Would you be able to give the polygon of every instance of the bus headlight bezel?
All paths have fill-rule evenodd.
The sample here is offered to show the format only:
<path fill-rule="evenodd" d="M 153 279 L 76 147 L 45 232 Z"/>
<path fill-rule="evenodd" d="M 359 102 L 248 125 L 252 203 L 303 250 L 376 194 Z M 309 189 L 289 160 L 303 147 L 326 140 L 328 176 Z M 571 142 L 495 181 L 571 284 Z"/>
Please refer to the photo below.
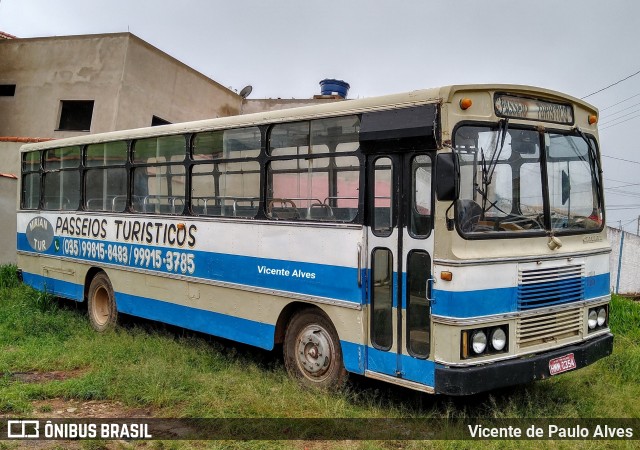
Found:
<path fill-rule="evenodd" d="M 467 359 L 504 353 L 508 353 L 509 341 L 508 325 L 503 324 L 501 325 L 472 329 L 462 330 L 461 335 L 461 359 Z"/>
<path fill-rule="evenodd" d="M 486 333 L 482 330 L 475 330 L 471 335 L 471 349 L 475 355 L 479 355 L 483 353 L 487 348 L 488 341 Z"/>
<path fill-rule="evenodd" d="M 507 335 L 502 327 L 495 327 L 492 331 L 490 337 L 490 341 L 492 346 L 495 350 L 499 352 L 503 350 L 506 346 L 507 342 Z"/>
<path fill-rule="evenodd" d="M 595 330 L 595 329 L 597 325 L 597 321 L 598 315 L 595 309 L 590 309 L 588 312 L 587 321 L 587 325 L 590 331 L 591 330 Z"/>
<path fill-rule="evenodd" d="M 587 327 L 588 333 L 592 333 L 604 329 L 608 328 L 609 314 L 609 304 L 605 305 L 602 305 L 595 307 L 589 309 L 587 313 Z"/>

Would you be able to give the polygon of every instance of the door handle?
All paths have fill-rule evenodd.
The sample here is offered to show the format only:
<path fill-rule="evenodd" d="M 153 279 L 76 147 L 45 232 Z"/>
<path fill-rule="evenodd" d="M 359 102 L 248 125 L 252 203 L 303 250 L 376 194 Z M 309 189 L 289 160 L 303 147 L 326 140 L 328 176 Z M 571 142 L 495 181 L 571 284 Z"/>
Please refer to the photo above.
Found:
<path fill-rule="evenodd" d="M 427 286 L 426 299 L 429 305 L 435 304 L 436 300 L 429 297 L 429 293 L 431 292 L 432 294 L 432 287 L 435 282 L 435 277 L 431 277 L 427 279 Z"/>
<path fill-rule="evenodd" d="M 362 286 L 362 276 L 361 272 L 362 266 L 362 246 L 359 242 L 357 245 L 357 279 L 358 288 Z"/>

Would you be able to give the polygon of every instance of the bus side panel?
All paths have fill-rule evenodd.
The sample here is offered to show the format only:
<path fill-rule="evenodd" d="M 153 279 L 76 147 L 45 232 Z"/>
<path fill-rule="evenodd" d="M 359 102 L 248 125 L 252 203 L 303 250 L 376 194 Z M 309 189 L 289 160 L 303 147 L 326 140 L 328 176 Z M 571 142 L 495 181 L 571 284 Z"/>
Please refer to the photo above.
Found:
<path fill-rule="evenodd" d="M 275 324 L 280 313 L 292 300 L 286 298 L 230 288 L 226 288 L 105 267 L 104 270 L 114 286 L 116 301 L 119 312 L 178 326 L 270 350 L 274 347 Z M 366 347 L 363 342 L 362 311 L 331 305 L 318 305 L 330 318 L 336 327 L 341 343 L 345 368 L 351 372 L 363 374 L 365 369 Z M 44 265 L 56 264 L 59 260 L 43 256 L 18 255 L 25 283 L 39 290 L 81 301 L 83 294 L 83 284 L 79 282 L 68 282 L 58 279 L 59 272 L 44 276 L 30 272 L 39 270 Z M 63 263 L 66 270 L 78 274 L 78 280 L 83 279 L 90 265 L 69 261 Z M 62 295 L 60 290 L 54 293 L 51 287 L 62 286 L 73 295 Z"/>
<path fill-rule="evenodd" d="M 199 309 L 175 303 L 162 301 L 133 295 L 121 292 L 115 292 L 118 310 L 124 313 L 181 327 L 217 336 L 270 350 L 273 348 L 274 341 L 275 325 L 219 313 L 214 311 Z"/>
<path fill-rule="evenodd" d="M 79 273 L 65 261 L 55 258 L 49 258 L 41 256 L 29 256 L 18 253 L 17 258 L 18 266 L 23 270 L 23 282 L 28 285 L 40 291 L 49 293 L 53 295 L 81 302 L 84 300 L 84 294 L 83 285 L 78 280 Z M 24 239 L 24 235 L 18 235 L 18 248 L 20 248 L 20 241 Z M 82 269 L 80 272 L 85 273 Z"/>
<path fill-rule="evenodd" d="M 353 373 L 364 374 L 366 367 L 365 367 L 367 347 L 361 343 L 360 344 L 347 341 L 341 339 L 340 341 L 343 354 L 343 361 L 346 370 Z"/>
<path fill-rule="evenodd" d="M 119 312 L 159 321 L 269 349 L 274 347 L 275 326 L 283 309 L 293 301 L 314 304 L 325 311 L 334 325 L 342 344 L 345 365 L 348 371 L 364 374 L 366 355 L 365 330 L 362 305 L 365 300 L 363 277 L 358 277 L 359 251 L 364 242 L 362 227 L 325 226 L 315 227 L 303 224 L 288 224 L 176 219 L 139 217 L 128 226 L 119 216 L 71 213 L 23 213 L 19 215 L 18 240 L 19 261 L 28 284 L 61 296 L 82 300 L 86 273 L 92 267 L 99 267 L 106 272 L 114 289 Z M 28 237 L 32 224 L 54 230 L 46 245 L 35 249 Z M 176 239 L 177 223 L 188 233 L 181 246 Z M 85 223 L 96 223 L 96 235 L 83 236 Z M 59 270 L 42 274 L 45 267 L 54 266 Z M 135 223 L 139 232 L 136 237 L 129 232 Z"/>
<path fill-rule="evenodd" d="M 63 280 L 50 276 L 44 276 L 27 272 L 23 272 L 23 277 L 24 283 L 40 291 L 49 293 L 56 296 L 73 300 L 80 302 L 84 301 L 83 286 L 75 283 Z"/>

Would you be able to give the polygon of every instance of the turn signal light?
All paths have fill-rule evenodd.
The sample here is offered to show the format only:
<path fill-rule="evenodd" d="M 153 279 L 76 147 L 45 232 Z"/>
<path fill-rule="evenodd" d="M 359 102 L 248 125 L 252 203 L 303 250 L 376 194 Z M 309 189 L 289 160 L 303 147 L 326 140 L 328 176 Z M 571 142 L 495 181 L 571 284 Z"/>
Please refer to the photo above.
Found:
<path fill-rule="evenodd" d="M 472 101 L 470 98 L 462 98 L 459 103 L 462 110 L 466 110 L 471 107 L 473 102 Z"/>
<path fill-rule="evenodd" d="M 445 281 L 452 281 L 452 272 L 448 271 L 442 271 L 440 274 L 440 278 Z"/>
<path fill-rule="evenodd" d="M 588 118 L 588 122 L 590 125 L 594 125 L 598 120 L 597 115 L 589 115 Z"/>

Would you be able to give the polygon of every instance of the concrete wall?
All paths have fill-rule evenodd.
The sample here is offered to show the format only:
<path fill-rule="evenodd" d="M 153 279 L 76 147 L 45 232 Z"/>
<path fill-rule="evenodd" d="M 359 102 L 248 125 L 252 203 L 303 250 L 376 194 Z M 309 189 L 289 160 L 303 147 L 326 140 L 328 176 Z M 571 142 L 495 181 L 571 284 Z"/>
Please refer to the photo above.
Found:
<path fill-rule="evenodd" d="M 338 101 L 342 101 L 342 99 L 330 98 L 317 99 L 312 98 L 308 99 L 246 99 L 242 106 L 242 114 L 248 114 L 252 113 L 263 112 L 306 106 L 321 104 Z"/>
<path fill-rule="evenodd" d="M 17 217 L 16 213 L 17 207 L 17 200 L 18 180 L 16 179 L 0 175 L 0 264 L 16 264 L 16 247 Z M 0 139 L 0 174 L 11 174 L 20 177 L 20 154 L 18 149 L 27 142 L 18 142 Z"/>
<path fill-rule="evenodd" d="M 92 36 L 0 40 L 0 84 L 16 84 L 15 97 L 0 97 L 0 136 L 51 137 L 59 138 L 85 134 L 81 132 L 56 131 L 59 124 L 61 100 L 95 100 L 91 132 L 109 131 L 113 128 L 116 104 L 128 39 L 127 35 L 97 35 Z"/>
<path fill-rule="evenodd" d="M 0 140 L 0 173 L 7 173 L 19 176 L 20 174 L 20 158 L 19 149 L 24 143 L 20 142 Z"/>
<path fill-rule="evenodd" d="M 118 107 L 116 113 L 117 121 L 112 129 L 126 129 L 150 126 L 153 114 L 172 123 L 236 115 L 241 111 L 242 99 L 239 95 L 187 66 L 133 35 L 129 41 Z"/>
<path fill-rule="evenodd" d="M 239 114 L 242 101 L 240 96 L 129 33 L 25 39 L 0 39 L 0 84 L 16 84 L 15 96 L 0 97 L 0 136 L 48 137 L 58 138 L 82 135 L 87 132 L 57 131 L 60 117 L 61 100 L 95 100 L 90 132 L 94 133 L 150 126 L 154 115 L 171 122 L 197 120 Z"/>
<path fill-rule="evenodd" d="M 622 231 L 614 228 L 608 227 L 607 232 L 612 249 L 610 257 L 611 283 L 611 291 L 617 293 L 628 295 L 636 295 L 640 294 L 640 236 Z"/>
<path fill-rule="evenodd" d="M 16 246 L 17 226 L 16 222 L 17 192 L 18 181 L 17 179 L 0 176 L 0 231 L 0 260 L 0 264 L 16 264 Z"/>

